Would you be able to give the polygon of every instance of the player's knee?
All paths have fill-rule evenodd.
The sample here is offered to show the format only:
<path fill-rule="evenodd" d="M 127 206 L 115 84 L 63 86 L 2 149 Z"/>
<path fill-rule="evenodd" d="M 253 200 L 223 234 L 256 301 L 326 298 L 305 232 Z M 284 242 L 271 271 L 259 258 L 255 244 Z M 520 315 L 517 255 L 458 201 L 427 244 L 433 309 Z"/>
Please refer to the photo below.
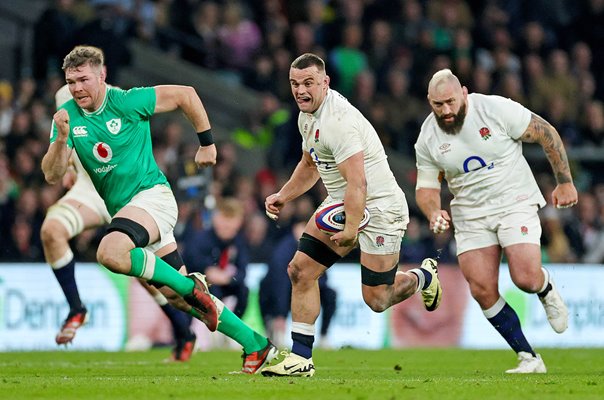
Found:
<path fill-rule="evenodd" d="M 292 284 L 298 284 L 302 278 L 303 274 L 299 264 L 293 261 L 293 260 L 288 264 L 287 271 L 288 275 Z"/>
<path fill-rule="evenodd" d="M 521 290 L 530 293 L 535 293 L 541 288 L 543 283 L 541 277 L 537 274 L 526 273 L 516 277 L 515 276 L 513 280 L 515 285 Z"/>
<path fill-rule="evenodd" d="M 492 287 L 489 285 L 485 285 L 478 283 L 474 282 L 470 284 L 470 291 L 473 298 L 482 306 L 489 304 L 495 299 L 495 302 L 499 297 L 497 287 Z"/>
<path fill-rule="evenodd" d="M 364 298 L 365 302 L 369 307 L 373 311 L 377 313 L 381 313 L 388 309 L 390 305 L 390 303 L 387 296 L 371 295 Z"/>
<path fill-rule="evenodd" d="M 103 245 L 103 241 L 102 240 L 97 249 L 96 256 L 97 260 L 100 264 L 113 271 L 117 270 L 116 269 L 116 261 L 107 247 L 107 246 Z"/>
<path fill-rule="evenodd" d="M 297 286 L 310 284 L 319 279 L 311 273 L 312 268 L 309 268 L 294 259 L 288 265 L 288 270 L 287 268 L 288 275 L 292 284 Z"/>
<path fill-rule="evenodd" d="M 110 241 L 104 237 L 98 247 L 97 252 L 97 261 L 102 265 L 114 272 L 121 273 L 125 272 L 126 268 L 124 264 L 125 264 L 125 256 L 129 257 L 129 254 L 124 255 L 122 251 L 118 250 L 118 248 L 112 245 Z"/>
<path fill-rule="evenodd" d="M 68 233 L 61 223 L 53 219 L 46 219 L 43 223 L 40 232 L 40 237 L 42 241 L 46 245 L 52 245 L 52 244 L 68 242 L 69 238 Z"/>

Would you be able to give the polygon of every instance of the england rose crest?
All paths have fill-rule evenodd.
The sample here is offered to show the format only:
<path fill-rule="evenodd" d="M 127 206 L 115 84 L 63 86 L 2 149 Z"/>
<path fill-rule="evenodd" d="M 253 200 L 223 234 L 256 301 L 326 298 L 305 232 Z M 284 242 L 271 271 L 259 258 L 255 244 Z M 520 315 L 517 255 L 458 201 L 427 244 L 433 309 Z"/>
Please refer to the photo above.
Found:
<path fill-rule="evenodd" d="M 491 137 L 490 130 L 486 127 L 482 127 L 479 132 L 483 140 L 487 140 Z"/>

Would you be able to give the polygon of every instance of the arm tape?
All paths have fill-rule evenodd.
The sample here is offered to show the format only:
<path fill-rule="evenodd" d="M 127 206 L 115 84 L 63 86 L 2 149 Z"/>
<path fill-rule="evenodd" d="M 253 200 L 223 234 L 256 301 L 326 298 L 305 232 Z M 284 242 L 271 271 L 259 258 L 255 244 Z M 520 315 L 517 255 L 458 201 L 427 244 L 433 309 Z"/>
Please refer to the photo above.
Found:
<path fill-rule="evenodd" d="M 416 189 L 422 188 L 441 189 L 441 184 L 439 177 L 440 171 L 436 170 L 428 170 L 418 169 Z"/>

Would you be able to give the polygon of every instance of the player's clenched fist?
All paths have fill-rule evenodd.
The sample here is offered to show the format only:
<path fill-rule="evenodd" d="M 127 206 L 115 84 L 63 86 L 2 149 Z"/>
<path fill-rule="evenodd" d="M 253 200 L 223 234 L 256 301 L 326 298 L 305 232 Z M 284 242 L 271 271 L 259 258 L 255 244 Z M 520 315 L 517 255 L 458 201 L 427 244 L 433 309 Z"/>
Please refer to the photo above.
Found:
<path fill-rule="evenodd" d="M 445 232 L 450 226 L 450 218 L 446 210 L 442 210 L 438 210 L 440 211 L 434 212 L 430 220 L 430 228 L 434 233 L 439 234 Z"/>
<path fill-rule="evenodd" d="M 195 161 L 198 167 L 206 167 L 216 165 L 217 153 L 216 145 L 212 144 L 208 146 L 199 146 L 195 157 Z"/>
<path fill-rule="evenodd" d="M 69 133 L 69 116 L 68 112 L 64 109 L 60 109 L 54 114 L 53 119 L 58 131 L 58 139 L 66 139 Z"/>

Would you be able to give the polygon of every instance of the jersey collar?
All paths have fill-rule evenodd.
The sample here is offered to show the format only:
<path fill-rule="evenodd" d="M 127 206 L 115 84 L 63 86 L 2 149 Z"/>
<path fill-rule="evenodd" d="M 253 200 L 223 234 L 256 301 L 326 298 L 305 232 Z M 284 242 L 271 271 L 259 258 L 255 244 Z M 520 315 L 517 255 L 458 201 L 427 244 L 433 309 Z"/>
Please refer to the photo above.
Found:
<path fill-rule="evenodd" d="M 331 96 L 331 89 L 328 88 L 326 95 L 323 100 L 321 104 L 317 110 L 313 113 L 311 114 L 314 118 L 319 119 L 323 109 L 324 109 L 325 105 L 328 101 L 328 100 Z"/>

